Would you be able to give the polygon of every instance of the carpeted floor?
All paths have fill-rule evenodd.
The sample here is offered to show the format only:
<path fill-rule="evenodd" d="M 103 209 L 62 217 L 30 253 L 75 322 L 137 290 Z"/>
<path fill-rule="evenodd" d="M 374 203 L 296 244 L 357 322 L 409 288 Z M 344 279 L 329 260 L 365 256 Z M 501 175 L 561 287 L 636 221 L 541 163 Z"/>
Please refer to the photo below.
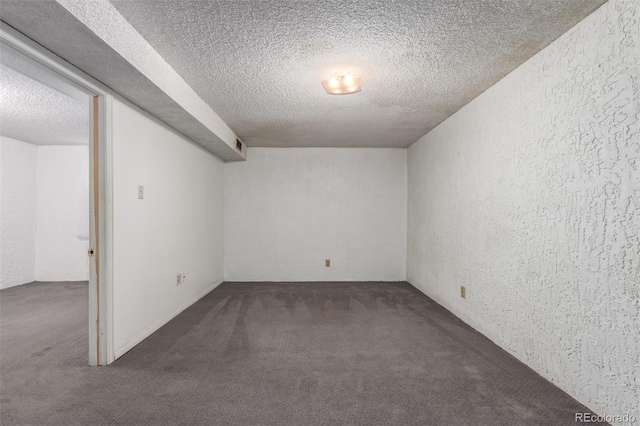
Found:
<path fill-rule="evenodd" d="M 75 283 L 34 283 L 0 291 L 0 393 L 1 425 L 457 425 L 574 425 L 574 413 L 588 410 L 407 283 L 224 283 L 109 367 L 95 368 L 87 367 L 87 285 Z"/>

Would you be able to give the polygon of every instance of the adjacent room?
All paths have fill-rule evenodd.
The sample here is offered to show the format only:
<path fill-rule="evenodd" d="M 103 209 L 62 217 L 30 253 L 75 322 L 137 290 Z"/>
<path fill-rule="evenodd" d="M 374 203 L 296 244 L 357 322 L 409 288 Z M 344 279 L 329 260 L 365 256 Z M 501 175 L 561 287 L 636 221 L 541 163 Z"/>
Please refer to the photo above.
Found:
<path fill-rule="evenodd" d="M 2 101 L 0 108 L 1 209 L 0 216 L 0 278 L 2 321 L 2 380 L 10 380 L 21 373 L 18 364 L 33 369 L 49 362 L 44 356 L 52 351 L 66 365 L 84 366 L 87 362 L 87 316 L 89 265 L 87 254 L 89 240 L 89 96 L 78 94 L 74 97 L 62 91 L 54 76 L 37 73 L 29 76 L 29 70 L 4 51 L 0 68 L 0 90 Z"/>
<path fill-rule="evenodd" d="M 39 67 L 64 76 L 69 93 L 3 64 L 1 117 L 0 422 L 4 425 L 496 425 L 640 424 L 640 5 L 637 0 L 464 0 L 424 1 L 39 0 L 0 0 L 0 49 L 26 56 Z"/>

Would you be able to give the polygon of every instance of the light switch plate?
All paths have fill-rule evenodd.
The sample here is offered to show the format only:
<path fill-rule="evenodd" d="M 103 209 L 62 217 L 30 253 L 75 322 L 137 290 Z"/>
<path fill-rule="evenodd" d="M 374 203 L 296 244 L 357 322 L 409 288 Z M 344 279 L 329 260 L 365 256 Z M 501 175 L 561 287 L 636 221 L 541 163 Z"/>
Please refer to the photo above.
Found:
<path fill-rule="evenodd" d="M 144 187 L 140 185 L 139 187 L 138 185 L 138 199 L 144 199 Z"/>

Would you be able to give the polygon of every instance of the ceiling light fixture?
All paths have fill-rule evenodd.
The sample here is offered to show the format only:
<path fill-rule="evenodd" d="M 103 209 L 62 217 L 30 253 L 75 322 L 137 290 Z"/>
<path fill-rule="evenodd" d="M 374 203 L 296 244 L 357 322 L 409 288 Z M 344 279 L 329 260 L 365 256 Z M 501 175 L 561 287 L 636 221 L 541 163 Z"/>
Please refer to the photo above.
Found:
<path fill-rule="evenodd" d="M 328 80 L 323 80 L 322 84 L 325 90 L 329 94 L 338 95 L 355 93 L 361 91 L 361 77 L 353 77 L 350 72 L 348 73 L 338 73 L 332 78 Z"/>

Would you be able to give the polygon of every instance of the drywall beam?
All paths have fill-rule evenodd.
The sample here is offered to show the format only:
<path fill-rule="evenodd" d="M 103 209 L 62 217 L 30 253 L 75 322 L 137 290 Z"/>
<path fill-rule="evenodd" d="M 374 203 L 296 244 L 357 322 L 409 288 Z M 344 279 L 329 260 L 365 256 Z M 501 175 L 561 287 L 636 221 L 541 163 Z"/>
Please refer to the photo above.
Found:
<path fill-rule="evenodd" d="M 107 86 L 134 104 L 162 121 L 196 143 L 226 161 L 240 161 L 246 159 L 246 147 L 239 151 L 236 147 L 236 135 L 216 113 L 124 18 L 107 0 L 42 0 L 37 2 L 3 1 L 1 20 Z"/>

